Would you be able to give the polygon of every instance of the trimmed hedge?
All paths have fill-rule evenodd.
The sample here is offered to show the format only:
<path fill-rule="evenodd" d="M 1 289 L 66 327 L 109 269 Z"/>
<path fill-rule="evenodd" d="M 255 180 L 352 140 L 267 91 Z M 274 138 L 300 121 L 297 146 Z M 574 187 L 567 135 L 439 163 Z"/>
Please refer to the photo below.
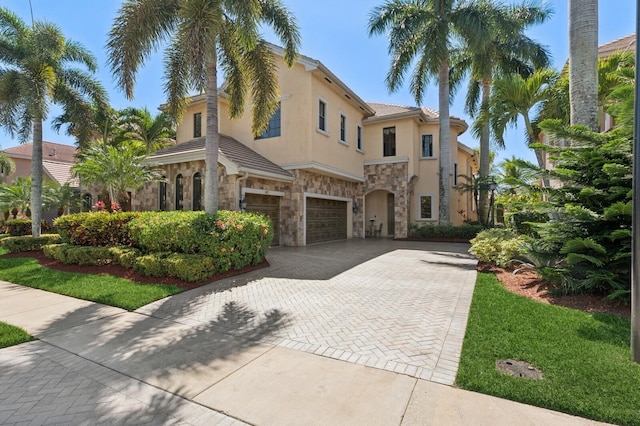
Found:
<path fill-rule="evenodd" d="M 32 235 L 32 228 L 31 230 L 32 222 L 30 219 L 11 219 L 3 222 L 3 227 L 7 234 L 11 236 L 28 236 Z M 51 228 L 47 222 L 43 220 L 41 223 L 41 229 L 43 233 L 47 233 L 51 231 Z"/>
<path fill-rule="evenodd" d="M 54 220 L 54 226 L 60 234 L 64 242 L 81 246 L 131 246 L 131 241 L 129 231 L 128 222 L 140 216 L 142 213 L 132 212 L 119 212 L 115 213 L 103 212 L 87 212 L 60 216 Z"/>
<path fill-rule="evenodd" d="M 128 247 L 81 246 L 77 246 L 65 243 L 61 244 L 52 244 L 43 246 L 43 252 L 47 257 L 59 260 L 66 264 L 76 264 L 82 266 L 98 266 L 110 264 L 115 264 L 130 268 L 132 267 L 140 253 L 137 249 Z"/>
<path fill-rule="evenodd" d="M 137 257 L 133 266 L 134 270 L 142 274 L 143 275 L 155 277 L 163 277 L 168 275 L 166 259 L 171 253 L 163 252 L 159 253 L 154 253 Z"/>
<path fill-rule="evenodd" d="M 215 273 L 223 273 L 217 266 L 214 259 L 208 256 L 197 254 L 191 254 L 173 253 L 166 258 L 166 265 L 168 274 L 179 279 L 190 282 L 201 281 L 210 277 Z"/>
<path fill-rule="evenodd" d="M 484 229 L 481 225 L 464 224 L 460 226 L 446 225 L 440 225 L 424 223 L 420 225 L 411 223 L 409 231 L 409 236 L 413 238 L 427 238 L 450 239 L 457 239 L 470 240 L 476 236 L 480 232 Z"/>
<path fill-rule="evenodd" d="M 43 234 L 39 237 L 35 238 L 30 235 L 26 236 L 14 236 L 3 238 L 0 242 L 1 245 L 12 253 L 41 250 L 43 246 L 60 242 L 62 238 L 57 234 Z"/>

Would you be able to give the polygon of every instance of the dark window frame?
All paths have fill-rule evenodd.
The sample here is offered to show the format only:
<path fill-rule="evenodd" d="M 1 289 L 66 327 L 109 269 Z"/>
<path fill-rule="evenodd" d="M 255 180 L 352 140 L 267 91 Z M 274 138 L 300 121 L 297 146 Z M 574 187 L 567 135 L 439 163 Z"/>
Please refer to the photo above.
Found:
<path fill-rule="evenodd" d="M 356 127 L 356 147 L 357 149 L 362 151 L 363 149 L 362 137 L 363 135 L 363 130 L 362 126 L 358 124 Z"/>
<path fill-rule="evenodd" d="M 164 179 L 166 178 L 164 176 L 162 181 L 159 182 L 159 210 L 162 211 L 166 211 L 167 209 L 167 183 Z"/>
<path fill-rule="evenodd" d="M 175 193 L 175 210 L 184 210 L 184 179 L 182 174 L 178 174 L 175 179 L 175 186 L 176 184 Z"/>
<path fill-rule="evenodd" d="M 277 137 L 281 136 L 281 103 L 279 103 L 276 110 L 269 119 L 268 127 L 263 133 L 254 139 L 265 139 L 270 138 Z"/>
<path fill-rule="evenodd" d="M 192 211 L 198 211 L 203 210 L 202 195 L 202 176 L 200 172 L 196 172 L 192 178 Z"/>
<path fill-rule="evenodd" d="M 318 128 L 320 131 L 327 132 L 326 118 L 327 114 L 327 102 L 321 99 L 319 99 L 318 104 Z"/>
<path fill-rule="evenodd" d="M 419 215 L 421 220 L 432 220 L 434 219 L 433 214 L 433 196 L 431 195 L 420 195 L 419 198 Z M 429 215 L 427 216 L 423 215 L 424 210 L 425 206 L 423 206 L 423 198 L 425 199 L 429 199 L 428 210 L 429 208 Z"/>
<path fill-rule="evenodd" d="M 340 141 L 344 143 L 347 143 L 347 117 L 344 113 L 340 113 Z"/>
<path fill-rule="evenodd" d="M 396 156 L 396 126 L 389 127 L 383 128 L 383 156 L 385 157 Z"/>
<path fill-rule="evenodd" d="M 423 136 L 422 134 L 421 145 L 421 157 L 424 158 L 430 158 L 434 157 L 433 148 L 433 135 L 431 134 L 424 134 Z M 425 152 L 425 141 L 428 137 L 428 152 Z"/>
<path fill-rule="evenodd" d="M 195 113 L 193 116 L 193 138 L 197 138 L 202 136 L 202 113 L 198 112 L 200 113 Z"/>

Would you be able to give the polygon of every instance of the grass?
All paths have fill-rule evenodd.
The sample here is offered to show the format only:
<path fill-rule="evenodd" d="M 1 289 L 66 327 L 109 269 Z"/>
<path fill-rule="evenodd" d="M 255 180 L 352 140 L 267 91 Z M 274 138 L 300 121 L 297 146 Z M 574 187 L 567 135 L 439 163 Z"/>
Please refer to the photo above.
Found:
<path fill-rule="evenodd" d="M 470 313 L 456 384 L 462 388 L 584 417 L 624 425 L 640 425 L 640 365 L 631 362 L 630 347 L 630 319 L 604 314 L 594 314 L 540 303 L 509 292 L 503 288 L 493 274 L 480 273 L 478 278 Z M 543 380 L 520 379 L 502 374 L 495 369 L 495 361 L 508 358 L 524 360 L 540 368 L 545 376 Z"/>
<path fill-rule="evenodd" d="M 0 349 L 34 340 L 32 336 L 20 328 L 0 321 Z"/>
<path fill-rule="evenodd" d="M 141 284 L 125 279 L 103 274 L 97 275 L 65 272 L 44 268 L 35 259 L 29 258 L 0 258 L 0 279 L 14 283 L 100 303 L 129 310 L 134 310 L 149 303 L 182 291 L 179 287 L 167 285 Z M 6 249 L 0 248 L 0 255 L 7 253 Z"/>

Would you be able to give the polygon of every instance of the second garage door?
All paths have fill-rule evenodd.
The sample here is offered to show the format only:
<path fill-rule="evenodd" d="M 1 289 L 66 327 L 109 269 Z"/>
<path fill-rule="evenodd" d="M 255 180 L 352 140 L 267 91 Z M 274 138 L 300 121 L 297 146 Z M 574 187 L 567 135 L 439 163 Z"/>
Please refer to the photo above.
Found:
<path fill-rule="evenodd" d="M 313 243 L 343 239 L 347 239 L 347 202 L 343 201 L 314 198 L 307 198 L 306 203 L 306 243 L 309 244 Z"/>
<path fill-rule="evenodd" d="M 279 245 L 279 216 L 280 198 L 281 197 L 257 194 L 245 194 L 246 207 L 246 211 L 254 213 L 259 213 L 267 215 L 272 219 L 274 235 L 271 245 L 275 246 Z"/>

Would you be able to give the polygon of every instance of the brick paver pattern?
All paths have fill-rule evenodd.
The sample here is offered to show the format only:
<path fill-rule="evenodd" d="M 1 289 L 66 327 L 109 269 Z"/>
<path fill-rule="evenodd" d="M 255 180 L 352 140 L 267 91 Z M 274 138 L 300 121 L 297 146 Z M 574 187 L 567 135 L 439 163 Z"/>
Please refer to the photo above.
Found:
<path fill-rule="evenodd" d="M 267 316 L 277 312 L 285 318 L 285 326 L 260 339 L 265 342 L 323 356 L 404 374 L 449 385 L 455 380 L 476 275 L 474 259 L 466 253 L 467 245 L 360 240 L 347 243 L 317 245 L 303 249 L 273 248 L 268 257 L 271 267 L 253 272 L 245 276 L 232 278 L 143 307 L 138 312 L 194 326 L 206 324 L 217 318 L 226 318 L 217 324 L 225 333 L 247 335 L 247 329 L 267 321 Z M 252 318 L 239 317 L 250 311 Z"/>

